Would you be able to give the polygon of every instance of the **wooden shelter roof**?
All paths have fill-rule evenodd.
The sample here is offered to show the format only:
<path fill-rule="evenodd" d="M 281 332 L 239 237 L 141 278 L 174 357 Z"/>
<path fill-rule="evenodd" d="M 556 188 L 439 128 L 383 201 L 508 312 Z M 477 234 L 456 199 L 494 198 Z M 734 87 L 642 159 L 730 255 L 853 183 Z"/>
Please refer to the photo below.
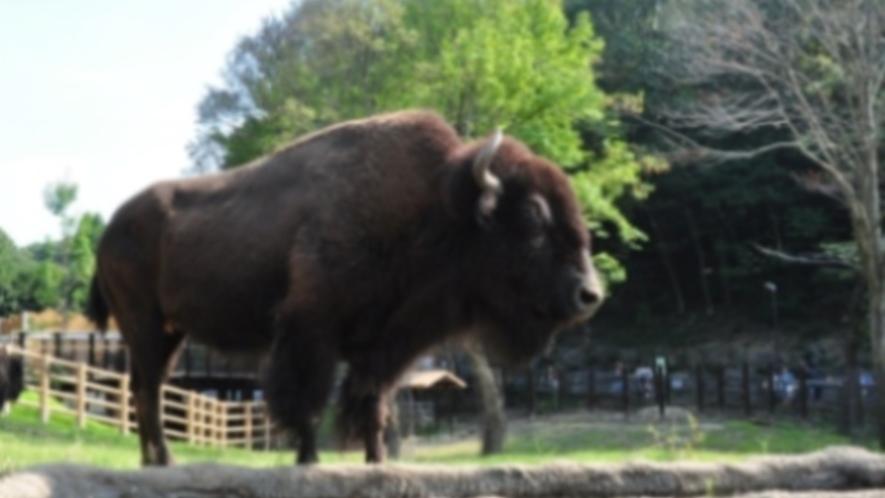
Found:
<path fill-rule="evenodd" d="M 448 370 L 440 369 L 434 369 L 432 370 L 426 370 L 414 371 L 407 374 L 403 380 L 401 387 L 417 390 L 423 390 L 444 387 L 460 389 L 465 389 L 467 386 L 466 382 Z"/>

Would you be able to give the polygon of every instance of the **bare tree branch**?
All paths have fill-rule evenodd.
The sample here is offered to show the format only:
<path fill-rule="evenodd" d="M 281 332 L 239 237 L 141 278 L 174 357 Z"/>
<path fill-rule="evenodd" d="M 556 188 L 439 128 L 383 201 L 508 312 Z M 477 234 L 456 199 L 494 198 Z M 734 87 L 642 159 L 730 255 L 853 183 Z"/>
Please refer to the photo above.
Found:
<path fill-rule="evenodd" d="M 789 264 L 800 265 L 823 267 L 831 267 L 851 270 L 857 274 L 861 274 L 861 268 L 856 264 L 846 260 L 831 255 L 823 254 L 807 254 L 805 255 L 791 254 L 781 251 L 761 246 L 755 243 L 750 244 L 755 250 L 761 254 L 775 259 L 781 262 Z"/>

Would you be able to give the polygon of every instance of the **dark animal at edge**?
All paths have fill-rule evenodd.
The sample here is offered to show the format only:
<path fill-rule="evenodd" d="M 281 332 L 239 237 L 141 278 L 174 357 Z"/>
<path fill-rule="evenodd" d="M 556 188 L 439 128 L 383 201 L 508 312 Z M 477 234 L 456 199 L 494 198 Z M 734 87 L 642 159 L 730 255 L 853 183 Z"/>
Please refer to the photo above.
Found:
<path fill-rule="evenodd" d="M 497 357 L 518 364 L 545 350 L 559 330 L 587 320 L 602 301 L 602 290 L 589 253 L 589 234 L 568 179 L 560 169 L 515 140 L 500 134 L 476 143 L 464 143 L 452 127 L 433 112 L 404 111 L 339 124 L 297 140 L 269 155 L 232 171 L 154 184 L 120 206 L 100 240 L 88 314 L 104 330 L 112 313 L 131 352 L 131 378 L 144 465 L 167 465 L 173 460 L 163 438 L 157 392 L 185 336 L 228 353 L 266 355 L 266 394 L 273 419 L 297 436 L 297 463 L 317 462 L 316 427 L 331 391 L 336 362 L 345 361 L 349 368 L 341 390 L 339 422 L 345 436 L 364 440 L 367 462 L 383 462 L 384 401 L 399 378 L 422 353 L 446 339 L 463 333 L 478 336 Z"/>
<path fill-rule="evenodd" d="M 0 347 L 0 411 L 4 406 L 6 402 L 16 402 L 20 394 L 24 389 L 24 364 L 22 358 L 12 354 L 4 347 Z"/>

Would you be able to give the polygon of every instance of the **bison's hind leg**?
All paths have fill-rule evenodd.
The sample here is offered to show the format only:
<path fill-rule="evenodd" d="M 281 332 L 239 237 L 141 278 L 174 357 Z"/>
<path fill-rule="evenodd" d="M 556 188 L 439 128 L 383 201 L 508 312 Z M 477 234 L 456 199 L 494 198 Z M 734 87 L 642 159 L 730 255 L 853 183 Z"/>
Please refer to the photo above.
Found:
<path fill-rule="evenodd" d="M 173 459 L 165 440 L 161 418 L 160 408 L 161 384 L 165 381 L 172 363 L 185 335 L 180 331 L 164 331 L 162 325 L 163 321 L 158 313 L 127 313 L 119 322 L 130 354 L 131 390 L 134 398 L 142 455 L 142 466 L 157 465 L 164 466 L 173 464 Z"/>
<path fill-rule="evenodd" d="M 332 389 L 337 358 L 337 348 L 323 335 L 310 328 L 283 327 L 281 322 L 272 346 L 269 366 L 265 380 L 269 409 L 272 416 L 283 428 L 296 433 L 298 439 L 297 464 L 310 464 L 318 462 L 318 456 L 316 436 L 318 425 Z"/>

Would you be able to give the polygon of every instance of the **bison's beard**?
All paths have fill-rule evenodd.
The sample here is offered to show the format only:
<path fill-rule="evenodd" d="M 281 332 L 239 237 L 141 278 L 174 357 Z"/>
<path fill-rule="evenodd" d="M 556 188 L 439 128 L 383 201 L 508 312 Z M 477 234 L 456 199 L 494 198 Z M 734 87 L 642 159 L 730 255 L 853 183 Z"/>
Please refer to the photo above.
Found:
<path fill-rule="evenodd" d="M 481 338 L 486 353 L 492 362 L 510 368 L 521 366 L 527 363 L 539 355 L 549 353 L 555 345 L 555 340 L 558 330 L 554 327 L 531 326 L 511 324 L 507 327 L 497 326 L 484 329 Z"/>

